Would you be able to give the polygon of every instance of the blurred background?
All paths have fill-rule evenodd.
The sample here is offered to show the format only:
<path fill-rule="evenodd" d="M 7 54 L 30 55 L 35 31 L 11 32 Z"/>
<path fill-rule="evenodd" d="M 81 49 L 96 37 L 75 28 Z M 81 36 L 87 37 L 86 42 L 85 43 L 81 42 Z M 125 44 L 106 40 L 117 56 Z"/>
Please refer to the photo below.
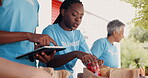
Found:
<path fill-rule="evenodd" d="M 117 19 L 118 19 L 124 23 L 126 24 L 125 31 L 124 35 L 125 35 L 124 39 L 119 43 L 115 43 L 116 46 L 118 46 L 118 52 L 120 60 L 120 64 L 122 68 L 135 68 L 144 67 L 148 68 L 148 0 L 81 0 L 84 5 L 85 13 L 81 24 L 78 29 L 82 32 L 84 36 L 89 47 L 90 48 L 95 40 L 100 39 L 98 38 L 106 37 L 107 32 L 106 27 L 107 29 L 107 23 L 112 20 Z M 41 33 L 44 28 L 49 25 L 52 24 L 58 15 L 59 13 L 59 8 L 63 0 L 38 0 L 40 5 L 39 18 L 39 26 L 37 29 L 37 33 Z M 80 62 L 82 61 L 78 60 L 76 65 L 74 68 L 74 78 L 77 78 L 77 73 L 79 73 L 83 72 L 83 67 L 86 67 Z"/>

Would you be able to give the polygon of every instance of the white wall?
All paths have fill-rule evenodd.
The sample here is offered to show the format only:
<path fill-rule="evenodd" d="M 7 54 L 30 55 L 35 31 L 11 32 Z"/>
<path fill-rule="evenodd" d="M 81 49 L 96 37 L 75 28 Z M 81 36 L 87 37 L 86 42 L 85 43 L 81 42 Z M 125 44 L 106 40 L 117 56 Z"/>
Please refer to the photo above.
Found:
<path fill-rule="evenodd" d="M 37 33 L 42 33 L 42 30 L 50 24 L 51 24 L 51 16 L 52 10 L 51 12 L 52 5 L 51 4 L 51 0 L 38 0 L 39 4 L 40 4 L 39 15 L 39 27 L 37 29 Z"/>

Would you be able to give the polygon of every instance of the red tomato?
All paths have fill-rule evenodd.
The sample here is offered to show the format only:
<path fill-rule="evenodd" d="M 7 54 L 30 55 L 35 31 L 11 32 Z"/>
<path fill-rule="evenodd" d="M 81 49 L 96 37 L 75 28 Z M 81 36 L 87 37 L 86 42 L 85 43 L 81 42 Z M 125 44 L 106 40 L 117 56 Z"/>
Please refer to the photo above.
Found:
<path fill-rule="evenodd" d="M 92 63 L 88 63 L 87 65 L 87 69 L 94 73 L 96 74 L 94 75 L 101 76 L 99 65 L 95 66 L 92 66 Z"/>

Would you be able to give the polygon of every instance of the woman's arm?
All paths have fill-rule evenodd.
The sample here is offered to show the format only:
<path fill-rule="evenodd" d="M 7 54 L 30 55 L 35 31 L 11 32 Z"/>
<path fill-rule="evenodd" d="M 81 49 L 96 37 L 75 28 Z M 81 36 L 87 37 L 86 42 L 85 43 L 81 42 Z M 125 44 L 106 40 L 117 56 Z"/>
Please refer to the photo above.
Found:
<path fill-rule="evenodd" d="M 94 66 L 95 65 L 96 65 L 97 62 L 97 58 L 92 55 L 91 54 L 80 51 L 75 51 L 62 55 L 55 55 L 53 59 L 50 61 L 49 62 L 48 64 L 47 62 L 47 66 L 51 67 L 55 67 L 53 68 L 61 66 L 67 63 L 75 58 L 78 58 L 79 59 L 84 63 L 92 62 Z"/>
<path fill-rule="evenodd" d="M 76 58 L 75 52 L 71 52 L 66 54 L 60 55 L 55 55 L 52 60 L 50 60 L 47 64 L 47 66 L 55 68 L 63 65 L 67 63 L 75 58 Z"/>

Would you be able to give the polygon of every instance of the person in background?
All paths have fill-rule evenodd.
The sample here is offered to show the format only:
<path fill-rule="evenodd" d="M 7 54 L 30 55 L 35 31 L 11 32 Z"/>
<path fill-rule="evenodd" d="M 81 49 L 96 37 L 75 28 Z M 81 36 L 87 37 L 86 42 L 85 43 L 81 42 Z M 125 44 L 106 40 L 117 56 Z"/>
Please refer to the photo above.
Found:
<path fill-rule="evenodd" d="M 78 59 L 79 59 L 84 63 L 90 63 L 90 62 L 95 66 L 97 63 L 98 65 L 97 59 L 96 57 L 92 55 L 87 45 L 83 36 L 80 31 L 81 30 L 76 30 L 80 24 L 82 20 L 84 14 L 84 10 L 82 2 L 79 0 L 65 0 L 60 7 L 60 13 L 56 20 L 55 20 L 54 24 L 50 25 L 43 30 L 43 34 L 47 34 L 48 35 L 55 40 L 55 41 L 59 46 L 63 46 L 66 47 L 66 50 L 58 52 L 56 54 L 52 60 L 48 63 L 47 62 L 47 66 L 50 66 L 55 68 L 55 70 L 59 70 L 64 69 L 70 71 L 72 73 L 73 73 L 73 69 L 72 68 L 74 67 L 77 60 Z M 57 62 L 56 64 L 55 66 L 55 62 Z M 69 77 L 72 78 L 72 77 L 73 76 Z"/>
<path fill-rule="evenodd" d="M 107 66 L 114 68 L 119 68 L 120 64 L 119 66 L 120 62 L 119 64 L 119 57 L 118 52 L 116 46 L 112 43 L 116 42 L 120 42 L 120 41 L 124 36 L 124 30 L 125 24 L 124 24 L 120 21 L 117 19 L 115 20 L 113 20 L 109 22 L 107 26 L 107 30 L 108 34 L 106 38 L 101 38 L 97 40 L 94 42 L 92 47 L 91 50 L 93 54 L 94 55 L 99 59 L 104 60 L 104 65 Z"/>

